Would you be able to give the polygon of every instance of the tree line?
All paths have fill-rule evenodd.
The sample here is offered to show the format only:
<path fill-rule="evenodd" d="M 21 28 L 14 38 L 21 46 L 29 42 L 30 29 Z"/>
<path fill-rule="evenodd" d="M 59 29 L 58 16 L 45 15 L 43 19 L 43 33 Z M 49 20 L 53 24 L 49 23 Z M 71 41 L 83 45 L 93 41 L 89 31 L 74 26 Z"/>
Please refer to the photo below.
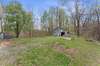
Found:
<path fill-rule="evenodd" d="M 44 12 L 42 16 L 41 17 L 41 24 L 42 28 L 41 29 L 45 31 L 51 32 L 52 34 L 53 29 L 59 27 L 60 28 L 67 29 L 68 20 L 67 16 L 68 17 L 65 12 L 63 8 L 56 7 L 52 7 L 50 8 Z"/>
<path fill-rule="evenodd" d="M 98 40 L 100 40 L 100 26 L 99 28 L 100 24 L 100 6 L 99 2 L 100 2 L 99 0 L 94 0 L 94 3 L 89 6 L 86 4 L 84 4 L 82 0 L 72 0 L 73 4 L 74 2 L 74 7 L 72 9 L 68 7 L 67 3 L 71 0 L 58 0 L 58 4 L 61 6 L 57 6 L 51 7 L 44 11 L 40 17 L 41 31 L 45 31 L 50 33 L 51 35 L 53 31 L 56 27 L 62 28 L 66 31 L 72 32 L 74 34 L 78 36 L 82 36 L 92 38 Z M 33 17 L 34 17 L 36 16 L 31 13 L 33 12 L 27 12 L 23 9 L 22 5 L 18 2 L 13 2 L 9 3 L 5 8 L 6 17 L 5 15 L 6 22 L 5 20 L 4 22 L 3 29 L 5 32 L 9 32 L 10 31 L 15 33 L 17 38 L 18 36 L 19 38 L 20 33 L 23 32 L 27 32 L 34 33 L 31 31 L 34 31 L 34 23 L 35 21 Z M 66 7 L 66 9 L 63 8 Z"/>
<path fill-rule="evenodd" d="M 27 12 L 25 11 L 20 3 L 16 1 L 12 1 L 10 2 L 3 8 L 4 12 L 3 14 L 4 18 L 1 19 L 5 20 L 1 22 L 4 23 L 0 25 L 4 25 L 2 27 L 2 29 L 3 27 L 2 32 L 9 33 L 7 32 L 11 32 L 15 33 L 16 37 L 18 38 L 21 32 L 31 32 L 33 29 L 33 16 L 32 12 Z"/>
<path fill-rule="evenodd" d="M 68 31 L 72 32 L 76 35 L 78 36 L 82 36 L 98 40 L 100 40 L 100 2 L 99 0 L 95 0 L 93 1 L 94 3 L 89 6 L 87 4 L 83 4 L 82 0 L 72 0 L 74 4 L 74 5 L 73 9 L 68 8 L 66 5 L 67 4 L 69 0 L 58 0 L 60 5 L 62 6 L 60 7 L 50 8 L 46 11 L 43 13 L 41 22 L 43 25 L 42 24 L 42 29 L 47 30 L 52 32 L 53 31 L 49 29 L 54 29 L 52 28 L 59 26 L 57 27 L 62 27 L 62 28 L 67 30 Z M 68 9 L 66 10 L 63 8 L 61 7 L 64 6 Z"/>

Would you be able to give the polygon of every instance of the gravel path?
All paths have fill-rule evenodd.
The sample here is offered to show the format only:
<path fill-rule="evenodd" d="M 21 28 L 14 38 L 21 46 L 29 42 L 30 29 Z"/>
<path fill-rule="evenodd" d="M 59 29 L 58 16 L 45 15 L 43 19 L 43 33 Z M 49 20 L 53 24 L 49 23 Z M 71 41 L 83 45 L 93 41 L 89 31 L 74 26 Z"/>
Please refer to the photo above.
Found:
<path fill-rule="evenodd" d="M 4 44 L 0 46 L 0 66 L 16 66 L 16 58 L 19 54 L 19 52 L 24 51 L 26 47 L 26 46 L 21 45 L 15 46 L 10 45 L 6 44 L 8 45 Z M 8 43 L 8 42 L 7 41 L 7 43 Z"/>
<path fill-rule="evenodd" d="M 10 51 L 13 49 L 10 47 L 0 47 L 0 66 L 8 66 L 14 64 L 14 63 L 16 60 L 15 56 L 16 54 L 17 53 Z"/>

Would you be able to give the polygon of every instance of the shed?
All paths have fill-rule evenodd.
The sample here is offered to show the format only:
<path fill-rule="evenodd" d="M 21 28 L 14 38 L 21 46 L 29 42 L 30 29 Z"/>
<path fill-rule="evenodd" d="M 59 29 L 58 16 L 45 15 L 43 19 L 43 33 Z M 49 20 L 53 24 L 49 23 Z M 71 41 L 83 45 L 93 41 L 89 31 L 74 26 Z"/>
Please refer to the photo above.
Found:
<path fill-rule="evenodd" d="M 61 36 L 61 32 L 65 32 L 63 28 L 60 28 L 58 27 L 53 30 L 53 35 L 56 36 Z"/>

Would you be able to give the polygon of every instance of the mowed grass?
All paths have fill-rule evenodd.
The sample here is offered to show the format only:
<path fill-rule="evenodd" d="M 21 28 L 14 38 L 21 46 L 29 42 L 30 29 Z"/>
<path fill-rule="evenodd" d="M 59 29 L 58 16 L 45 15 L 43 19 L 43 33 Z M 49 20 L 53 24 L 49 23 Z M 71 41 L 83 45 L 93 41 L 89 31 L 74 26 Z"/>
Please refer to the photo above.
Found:
<path fill-rule="evenodd" d="M 20 47 L 17 49 L 21 51 L 19 51 L 17 57 L 16 55 L 16 60 L 15 64 L 18 66 L 100 66 L 100 47 L 99 43 L 92 42 L 88 42 L 84 39 L 83 38 L 71 37 L 74 39 L 70 40 L 66 40 L 62 38 L 64 37 L 42 37 L 44 38 L 40 37 L 42 38 L 28 38 L 14 39 L 14 43 L 15 43 L 14 47 L 17 47 L 15 46 Z M 72 53 L 73 55 L 68 54 L 64 52 L 58 51 L 55 50 L 52 46 L 56 45 L 54 44 L 61 45 L 64 47 L 62 48 L 69 49 L 76 49 L 77 51 L 78 52 L 74 54 Z M 21 46 L 22 47 L 24 47 L 24 50 L 20 50 Z"/>

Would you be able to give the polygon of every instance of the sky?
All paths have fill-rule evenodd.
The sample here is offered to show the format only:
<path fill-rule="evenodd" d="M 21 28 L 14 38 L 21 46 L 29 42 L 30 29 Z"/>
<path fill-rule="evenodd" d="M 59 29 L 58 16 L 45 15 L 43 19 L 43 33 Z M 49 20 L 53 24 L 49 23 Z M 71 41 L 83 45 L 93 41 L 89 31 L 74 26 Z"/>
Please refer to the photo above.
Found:
<path fill-rule="evenodd" d="M 35 12 L 33 13 L 35 14 L 41 15 L 42 12 L 51 6 L 57 6 L 57 4 L 56 0 L 17 0 L 21 3 L 22 3 L 23 6 L 25 10 L 31 11 Z"/>
<path fill-rule="evenodd" d="M 36 29 L 39 29 L 40 28 L 39 24 L 40 26 L 40 17 L 44 11 L 48 9 L 49 7 L 54 6 L 58 6 L 57 2 L 55 1 L 57 0 L 18 0 L 23 6 L 23 8 L 27 11 L 32 11 L 35 16 L 35 21 L 36 21 L 34 26 L 35 26 Z"/>
<path fill-rule="evenodd" d="M 55 6 L 59 6 L 59 2 L 58 2 L 59 0 L 16 0 L 16 1 L 19 1 L 22 4 L 23 7 L 26 11 L 32 11 L 35 15 L 40 16 L 44 12 L 44 10 L 47 10 L 49 7 L 52 7 L 52 6 L 55 7 Z M 68 7 L 72 9 L 74 8 L 74 3 L 73 0 L 68 0 L 68 1 L 66 0 L 67 1 L 67 4 L 66 5 Z M 89 5 L 95 2 L 95 0 L 80 0 L 83 1 L 83 2 L 85 5 Z M 1 1 L 5 3 L 7 3 L 8 1 L 11 1 L 11 0 L 0 0 L 1 3 Z M 100 4 L 100 0 L 98 0 Z M 13 0 L 12 0 L 13 1 Z"/>
<path fill-rule="evenodd" d="M 36 28 L 40 28 L 39 23 L 40 25 L 40 17 L 43 13 L 44 11 L 48 9 L 48 8 L 54 6 L 52 7 L 59 6 L 59 2 L 56 0 L 18 0 L 23 6 L 23 8 L 27 11 L 32 11 L 36 18 L 34 19 L 36 20 L 35 25 Z M 72 9 L 73 9 L 74 5 L 73 1 L 70 0 L 67 4 L 66 6 L 67 6 Z M 84 2 L 87 4 L 91 2 L 90 0 L 89 0 Z"/>
<path fill-rule="evenodd" d="M 56 0 L 18 0 L 23 6 L 24 9 L 28 11 L 33 11 L 35 13 L 33 14 L 41 15 L 42 14 L 45 9 L 46 11 L 49 7 L 53 6 L 54 8 L 55 6 L 59 6 L 59 2 Z M 82 0 L 84 4 L 88 5 L 94 3 L 95 0 Z M 67 2 L 67 6 L 73 8 L 74 4 L 72 0 L 69 0 L 68 4 Z"/>
<path fill-rule="evenodd" d="M 49 8 L 50 7 L 60 6 L 60 2 L 59 4 L 58 0 L 16 0 L 20 2 L 25 10 L 29 12 L 33 12 L 34 16 L 35 14 L 36 19 L 37 23 L 36 21 L 36 26 L 38 26 L 40 18 L 39 20 L 39 18 L 43 13 L 43 12 Z M 74 10 L 74 4 L 73 0 L 69 0 L 66 5 L 65 8 L 67 7 L 71 9 L 73 12 Z M 95 0 L 81 0 L 83 4 L 88 5 L 89 5 L 95 2 Z M 0 0 L 0 1 L 4 1 L 2 2 L 7 3 L 7 1 L 12 1 L 10 0 Z M 99 2 L 100 4 L 100 0 L 98 0 Z"/>

